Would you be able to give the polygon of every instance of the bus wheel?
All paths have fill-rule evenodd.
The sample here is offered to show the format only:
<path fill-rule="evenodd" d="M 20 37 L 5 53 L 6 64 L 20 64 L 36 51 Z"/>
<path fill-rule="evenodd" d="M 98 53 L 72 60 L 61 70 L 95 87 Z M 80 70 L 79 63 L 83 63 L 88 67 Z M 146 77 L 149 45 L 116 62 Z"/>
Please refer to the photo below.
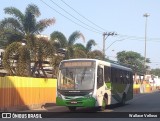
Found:
<path fill-rule="evenodd" d="M 108 101 L 107 97 L 103 97 L 102 104 L 103 105 L 99 107 L 100 111 L 104 111 L 106 108 L 107 103 L 108 105 Z"/>
<path fill-rule="evenodd" d="M 121 105 L 125 105 L 126 101 L 126 95 L 124 93 L 121 101 Z"/>
<path fill-rule="evenodd" d="M 76 109 L 76 107 L 72 107 L 70 106 L 68 107 L 70 111 L 75 111 Z"/>

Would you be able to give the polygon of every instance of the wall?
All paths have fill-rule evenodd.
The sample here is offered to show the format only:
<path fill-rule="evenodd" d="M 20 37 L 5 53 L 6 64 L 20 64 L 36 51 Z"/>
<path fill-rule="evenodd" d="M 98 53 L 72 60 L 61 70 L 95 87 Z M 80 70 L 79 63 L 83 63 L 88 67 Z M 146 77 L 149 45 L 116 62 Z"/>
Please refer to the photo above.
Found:
<path fill-rule="evenodd" d="M 0 77 L 0 110 L 2 111 L 6 111 L 13 108 L 17 108 L 24 107 L 29 109 L 30 107 L 34 107 L 47 103 L 55 103 L 56 97 L 56 81 L 57 83 L 56 79 L 35 78 L 27 77 L 9 76 L 5 77 Z"/>
<path fill-rule="evenodd" d="M 26 77 L 11 76 L 8 76 L 4 77 L 0 77 L 0 111 L 12 111 L 25 109 L 26 110 L 32 108 L 38 108 L 43 105 L 51 103 L 55 103 L 56 99 L 56 92 L 57 80 L 55 79 L 36 78 Z M 140 84 L 136 85 L 136 84 L 133 85 L 134 89 L 134 94 L 139 94 L 140 92 Z M 151 92 L 151 88 L 150 86 L 145 88 L 144 92 Z"/>

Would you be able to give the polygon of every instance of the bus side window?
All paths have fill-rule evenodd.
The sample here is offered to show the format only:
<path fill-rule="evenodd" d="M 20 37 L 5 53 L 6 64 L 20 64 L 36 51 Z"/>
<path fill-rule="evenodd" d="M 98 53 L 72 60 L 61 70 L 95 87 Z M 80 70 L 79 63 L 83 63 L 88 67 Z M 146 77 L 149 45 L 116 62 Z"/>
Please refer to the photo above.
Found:
<path fill-rule="evenodd" d="M 130 82 L 128 83 L 133 84 L 133 76 L 132 72 L 128 73 L 130 74 L 130 79 L 129 77 Z"/>
<path fill-rule="evenodd" d="M 120 73 L 119 75 L 120 70 L 119 69 L 115 69 L 115 75 L 116 79 L 115 77 L 115 83 L 120 83 Z"/>
<path fill-rule="evenodd" d="M 130 76 L 128 72 L 127 71 L 126 78 L 127 84 L 131 83 L 129 82 L 130 80 Z"/>
<path fill-rule="evenodd" d="M 123 84 L 124 82 L 124 74 L 122 70 L 120 73 L 120 83 Z"/>
<path fill-rule="evenodd" d="M 114 68 L 111 68 L 111 82 L 114 83 L 116 79 L 116 72 Z"/>
<path fill-rule="evenodd" d="M 99 67 L 98 66 L 97 79 L 97 86 L 98 88 L 102 86 L 103 84 L 103 69 Z"/>
<path fill-rule="evenodd" d="M 104 77 L 105 83 L 110 82 L 111 74 L 111 68 L 106 66 L 104 68 Z"/>

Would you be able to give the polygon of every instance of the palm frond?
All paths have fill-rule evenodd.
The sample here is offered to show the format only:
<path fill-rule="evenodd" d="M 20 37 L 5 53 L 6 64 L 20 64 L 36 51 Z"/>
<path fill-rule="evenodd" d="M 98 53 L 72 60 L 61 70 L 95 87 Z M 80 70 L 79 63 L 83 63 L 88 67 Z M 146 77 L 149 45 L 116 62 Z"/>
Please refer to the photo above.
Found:
<path fill-rule="evenodd" d="M 55 19 L 54 18 L 52 19 L 47 19 L 39 20 L 41 21 L 37 22 L 36 27 L 35 25 L 36 30 L 34 30 L 34 34 L 36 32 L 41 32 L 46 28 L 51 25 L 55 23 Z"/>
<path fill-rule="evenodd" d="M 14 7 L 6 7 L 4 10 L 5 14 L 13 15 L 15 17 L 20 21 L 22 22 L 24 20 L 24 16 L 22 12 L 18 9 Z"/>
<path fill-rule="evenodd" d="M 71 46 L 75 43 L 75 41 L 81 37 L 84 42 L 85 42 L 85 39 L 82 33 L 78 31 L 74 31 L 76 32 L 73 32 L 70 36 L 68 40 L 68 45 Z"/>
<path fill-rule="evenodd" d="M 94 47 L 96 44 L 94 40 L 92 39 L 88 41 L 86 47 L 87 52 L 91 51 L 93 45 Z"/>
<path fill-rule="evenodd" d="M 74 44 L 74 48 L 73 46 L 74 50 L 81 50 L 85 52 L 86 50 L 85 46 L 84 45 L 80 43 L 78 43 Z"/>
<path fill-rule="evenodd" d="M 25 33 L 29 33 L 33 34 L 33 30 L 34 32 L 36 28 L 35 27 L 36 23 L 36 19 L 34 15 L 30 12 L 26 12 L 25 15 L 24 23 L 23 24 L 25 32 Z"/>
<path fill-rule="evenodd" d="M 5 18 L 1 21 L 0 28 L 3 29 L 9 29 L 13 31 L 17 31 L 21 33 L 23 33 L 23 28 L 19 22 L 19 21 L 14 18 L 10 17 L 9 18 Z"/>
<path fill-rule="evenodd" d="M 63 33 L 57 31 L 53 31 L 55 32 L 51 33 L 50 38 L 51 36 L 51 41 L 52 41 L 57 44 L 59 45 L 59 47 L 63 48 L 67 47 L 67 40 Z"/>
<path fill-rule="evenodd" d="M 34 17 L 39 17 L 41 14 L 38 7 L 37 6 L 33 4 L 29 4 L 26 9 L 26 13 L 30 12 L 31 14 L 32 12 L 32 15 L 36 16 Z"/>

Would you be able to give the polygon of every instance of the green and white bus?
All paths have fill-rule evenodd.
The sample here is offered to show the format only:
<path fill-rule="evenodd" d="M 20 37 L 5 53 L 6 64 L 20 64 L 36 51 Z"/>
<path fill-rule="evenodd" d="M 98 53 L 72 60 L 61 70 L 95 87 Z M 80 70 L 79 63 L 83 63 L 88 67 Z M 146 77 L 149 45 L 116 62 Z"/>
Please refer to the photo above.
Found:
<path fill-rule="evenodd" d="M 106 105 L 116 104 L 115 103 L 125 104 L 125 102 L 132 99 L 133 97 L 133 78 L 132 71 L 130 68 L 117 64 L 112 63 L 105 61 L 94 59 L 70 59 L 68 60 L 64 60 L 60 63 L 59 68 L 59 74 L 57 80 L 57 89 L 56 104 L 60 106 L 66 106 L 72 111 L 76 110 L 77 107 L 97 107 L 101 110 L 105 110 Z"/>

